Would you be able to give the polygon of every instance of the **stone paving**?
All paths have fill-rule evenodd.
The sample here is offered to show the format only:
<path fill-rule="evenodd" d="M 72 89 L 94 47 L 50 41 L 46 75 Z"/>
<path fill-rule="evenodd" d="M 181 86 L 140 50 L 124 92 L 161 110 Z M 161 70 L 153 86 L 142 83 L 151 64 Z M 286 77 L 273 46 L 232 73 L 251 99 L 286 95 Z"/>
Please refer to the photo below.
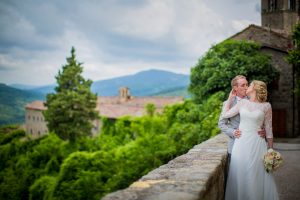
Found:
<path fill-rule="evenodd" d="M 275 179 L 278 189 L 280 200 L 295 200 L 300 199 L 300 137 L 292 139 L 276 139 L 274 145 L 274 149 L 278 151 L 282 154 L 284 161 L 283 165 L 278 170 L 274 172 Z"/>

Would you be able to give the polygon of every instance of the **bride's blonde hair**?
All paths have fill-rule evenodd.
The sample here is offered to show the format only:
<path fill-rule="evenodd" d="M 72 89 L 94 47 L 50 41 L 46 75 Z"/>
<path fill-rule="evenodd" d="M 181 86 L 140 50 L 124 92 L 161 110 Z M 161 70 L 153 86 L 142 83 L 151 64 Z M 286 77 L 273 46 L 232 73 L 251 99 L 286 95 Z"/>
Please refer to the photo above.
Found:
<path fill-rule="evenodd" d="M 256 97 L 259 102 L 266 102 L 267 98 L 267 87 L 266 83 L 262 82 L 264 81 L 255 80 L 253 81 L 252 82 L 254 86 L 254 88 L 256 92 Z"/>

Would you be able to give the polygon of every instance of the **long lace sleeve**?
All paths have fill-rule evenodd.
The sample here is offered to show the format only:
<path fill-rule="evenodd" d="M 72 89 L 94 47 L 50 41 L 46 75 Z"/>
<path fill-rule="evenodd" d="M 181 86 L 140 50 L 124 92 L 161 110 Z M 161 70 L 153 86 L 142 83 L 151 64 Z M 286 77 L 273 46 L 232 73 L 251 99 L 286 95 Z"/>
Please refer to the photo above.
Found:
<path fill-rule="evenodd" d="M 264 122 L 265 126 L 266 134 L 266 138 L 273 138 L 272 123 L 272 111 L 271 104 L 268 103 L 266 107 Z"/>
<path fill-rule="evenodd" d="M 225 118 L 230 118 L 238 114 L 241 106 L 244 104 L 245 100 L 243 99 L 244 100 L 240 100 L 236 105 L 229 109 L 230 105 L 231 102 L 227 101 L 225 107 L 224 112 L 223 110 L 222 117 Z"/>

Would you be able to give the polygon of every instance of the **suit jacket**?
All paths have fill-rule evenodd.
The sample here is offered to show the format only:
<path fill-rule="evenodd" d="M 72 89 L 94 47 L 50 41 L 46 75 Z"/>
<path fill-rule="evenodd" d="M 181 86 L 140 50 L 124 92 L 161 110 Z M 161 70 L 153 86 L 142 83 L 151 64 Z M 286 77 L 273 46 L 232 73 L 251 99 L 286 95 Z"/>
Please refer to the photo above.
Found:
<path fill-rule="evenodd" d="M 226 101 L 224 102 L 223 103 L 222 112 L 221 112 L 218 123 L 218 126 L 221 130 L 224 133 L 229 137 L 228 146 L 228 153 L 231 154 L 231 153 L 235 138 L 234 135 L 233 136 L 235 130 L 239 127 L 240 121 L 240 115 L 238 114 L 231 118 L 223 118 L 222 116 L 225 111 L 225 105 L 227 101 Z M 237 98 L 236 96 L 232 104 L 232 105 L 229 106 L 232 107 L 238 102 Z"/>

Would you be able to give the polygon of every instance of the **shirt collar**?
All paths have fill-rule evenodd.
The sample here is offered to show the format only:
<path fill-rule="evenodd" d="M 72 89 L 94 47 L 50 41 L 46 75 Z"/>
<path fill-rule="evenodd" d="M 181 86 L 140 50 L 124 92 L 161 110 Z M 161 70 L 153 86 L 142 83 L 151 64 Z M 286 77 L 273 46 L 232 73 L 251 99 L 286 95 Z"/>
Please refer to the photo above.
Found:
<path fill-rule="evenodd" d="M 245 98 L 241 98 L 237 96 L 236 95 L 237 101 L 241 101 L 239 100 L 243 99 Z"/>

